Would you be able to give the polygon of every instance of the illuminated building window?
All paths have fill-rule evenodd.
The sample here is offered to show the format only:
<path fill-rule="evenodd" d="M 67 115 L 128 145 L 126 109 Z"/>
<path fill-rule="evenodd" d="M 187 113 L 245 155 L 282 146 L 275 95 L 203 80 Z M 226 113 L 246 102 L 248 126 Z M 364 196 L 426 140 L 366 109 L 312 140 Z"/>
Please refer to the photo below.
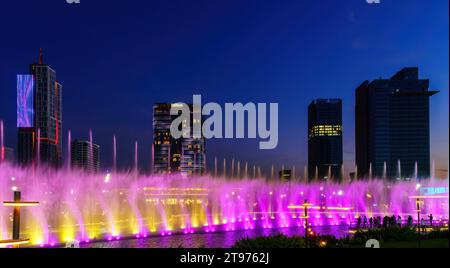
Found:
<path fill-rule="evenodd" d="M 318 126 L 313 126 L 310 130 L 310 138 L 324 136 L 341 136 L 342 134 L 342 126 L 340 125 L 316 125 Z"/>

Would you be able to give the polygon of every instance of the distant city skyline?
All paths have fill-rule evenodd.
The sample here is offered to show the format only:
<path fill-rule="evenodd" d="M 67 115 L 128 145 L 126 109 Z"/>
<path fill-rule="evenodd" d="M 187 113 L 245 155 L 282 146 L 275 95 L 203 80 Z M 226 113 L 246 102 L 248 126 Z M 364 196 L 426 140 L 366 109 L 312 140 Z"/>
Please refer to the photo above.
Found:
<path fill-rule="evenodd" d="M 159 102 L 188 102 L 193 94 L 202 94 L 207 101 L 222 102 L 278 102 L 280 106 L 280 146 L 274 151 L 260 151 L 255 141 L 242 140 L 208 141 L 208 170 L 213 167 L 214 157 L 240 160 L 264 167 L 267 172 L 271 165 L 291 167 L 296 166 L 299 172 L 307 163 L 307 106 L 313 99 L 338 97 L 343 99 L 344 164 L 350 171 L 355 165 L 354 123 L 355 89 L 365 79 L 387 78 L 403 67 L 420 67 L 422 76 L 430 79 L 430 90 L 440 90 L 440 94 L 430 100 L 431 159 L 436 161 L 437 169 L 448 170 L 448 1 L 423 2 L 402 0 L 372 5 L 355 0 L 346 2 L 304 3 L 295 0 L 289 4 L 268 3 L 256 6 L 250 3 L 233 2 L 213 5 L 200 1 L 193 4 L 179 2 L 180 6 L 138 0 L 135 5 L 109 4 L 107 8 L 98 3 L 83 3 L 74 8 L 64 3 L 37 3 L 31 0 L 25 5 L 13 2 L 4 3 L 0 12 L 0 23 L 6 26 L 3 35 L 2 51 L 6 51 L 2 57 L 0 76 L 0 118 L 5 124 L 5 147 L 16 147 L 16 75 L 27 72 L 26 65 L 37 60 L 37 50 L 43 47 L 45 61 L 58 71 L 58 79 L 64 86 L 63 111 L 64 115 L 63 144 L 66 149 L 67 130 L 71 130 L 73 138 L 88 139 L 89 129 L 93 129 L 94 141 L 101 146 L 102 167 L 112 167 L 112 136 L 117 135 L 119 168 L 133 167 L 134 141 L 139 140 L 141 169 L 149 170 L 151 163 L 152 123 L 152 105 Z M 52 16 L 60 23 L 56 26 L 44 20 L 40 28 L 53 30 L 23 32 L 24 27 L 33 23 L 35 10 L 41 10 L 43 16 Z M 70 19 L 83 16 L 83 21 Z M 16 16 L 18 11 L 24 16 Z"/>

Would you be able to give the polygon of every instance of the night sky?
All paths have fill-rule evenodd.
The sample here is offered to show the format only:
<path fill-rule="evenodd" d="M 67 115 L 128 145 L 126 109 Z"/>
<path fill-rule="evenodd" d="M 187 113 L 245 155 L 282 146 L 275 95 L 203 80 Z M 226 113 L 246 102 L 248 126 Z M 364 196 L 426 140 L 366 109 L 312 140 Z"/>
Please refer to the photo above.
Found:
<path fill-rule="evenodd" d="M 210 140 L 207 146 L 210 167 L 214 156 L 240 159 L 266 167 L 272 164 L 290 166 L 295 165 L 302 170 L 307 161 L 307 106 L 314 98 L 343 98 L 344 120 L 344 158 L 346 167 L 353 168 L 354 162 L 354 89 L 364 81 L 381 77 L 388 78 L 403 67 L 416 66 L 420 67 L 420 77 L 431 79 L 431 89 L 442 91 L 431 99 L 431 151 L 439 169 L 448 169 L 449 76 L 449 29 L 448 0 L 381 0 L 381 4 L 367 4 L 365 0 L 336 1 L 332 0 L 289 1 L 205 0 L 156 1 L 144 0 L 81 0 L 81 4 L 69 5 L 63 0 L 11 0 L 0 3 L 0 118 L 5 121 L 6 146 L 16 147 L 16 75 L 28 72 L 29 64 L 37 61 L 39 47 L 44 49 L 44 61 L 57 71 L 57 79 L 63 86 L 63 127 L 65 135 L 70 128 L 73 138 L 88 139 L 89 128 L 93 129 L 95 142 L 101 146 L 101 160 L 104 168 L 112 164 L 112 135 L 118 136 L 119 167 L 132 166 L 134 140 L 140 143 L 140 167 L 146 169 L 150 166 L 152 131 L 152 105 L 156 102 L 191 102 L 193 94 L 202 94 L 204 102 L 266 102 L 278 102 L 280 106 L 279 146 L 276 150 L 259 151 L 257 140 Z"/>

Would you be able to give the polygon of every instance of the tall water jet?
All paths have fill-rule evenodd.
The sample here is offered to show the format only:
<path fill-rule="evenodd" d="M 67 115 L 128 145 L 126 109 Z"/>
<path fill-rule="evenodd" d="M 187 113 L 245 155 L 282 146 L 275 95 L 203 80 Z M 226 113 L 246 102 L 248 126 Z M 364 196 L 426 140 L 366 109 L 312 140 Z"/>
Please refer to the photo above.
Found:
<path fill-rule="evenodd" d="M 92 172 L 95 170 L 94 156 L 93 147 L 93 134 L 92 129 L 90 129 L 89 136 L 89 160 L 90 168 Z"/>
<path fill-rule="evenodd" d="M 198 173 L 197 166 L 197 155 L 194 151 L 193 158 L 194 158 L 193 163 L 193 170 L 194 168 L 193 173 L 193 174 L 197 174 Z"/>
<path fill-rule="evenodd" d="M 401 173 L 401 160 L 398 160 L 397 167 L 397 173 L 398 179 L 401 179 L 402 174 Z"/>
<path fill-rule="evenodd" d="M 434 180 L 436 176 L 436 171 L 435 160 L 432 161 L 431 174 L 431 179 L 432 179 Z"/>
<path fill-rule="evenodd" d="M 304 183 L 307 183 L 308 181 L 308 167 L 306 166 L 304 166 Z"/>
<path fill-rule="evenodd" d="M 5 160 L 5 156 L 4 141 L 4 124 L 2 120 L 0 122 L 0 162 L 1 162 Z"/>
<path fill-rule="evenodd" d="M 414 172 L 414 180 L 417 180 L 418 178 L 418 163 L 419 162 L 415 161 Z"/>
<path fill-rule="evenodd" d="M 331 165 L 329 165 L 328 170 L 328 176 L 327 174 L 329 180 L 330 178 L 331 180 L 332 174 L 332 170 Z"/>
<path fill-rule="evenodd" d="M 369 165 L 369 180 L 372 180 L 373 176 L 373 170 L 372 169 L 373 167 L 371 162 Z"/>
<path fill-rule="evenodd" d="M 71 154 L 71 132 L 69 129 L 68 134 L 67 151 L 67 170 L 70 170 L 71 168 L 71 161 L 72 163 Z"/>
<path fill-rule="evenodd" d="M 248 178 L 248 161 L 247 163 L 246 161 L 245 166 L 244 178 Z"/>
<path fill-rule="evenodd" d="M 134 171 L 137 175 L 138 171 L 138 141 L 135 141 L 134 157 Z"/>
<path fill-rule="evenodd" d="M 238 161 L 237 166 L 237 178 L 240 179 L 241 177 L 241 166 L 240 161 Z"/>
<path fill-rule="evenodd" d="M 116 173 L 117 171 L 117 144 L 116 137 L 114 134 L 113 139 L 113 172 Z M 152 158 L 153 160 L 153 157 Z"/>
<path fill-rule="evenodd" d="M 231 172 L 230 177 L 233 178 L 234 178 L 235 174 L 235 160 L 236 159 L 232 158 L 231 168 Z"/>
<path fill-rule="evenodd" d="M 223 177 L 226 178 L 227 176 L 226 168 L 227 168 L 226 162 L 226 158 L 224 158 L 223 161 Z"/>
<path fill-rule="evenodd" d="M 208 174 L 207 171 L 208 173 L 207 160 L 206 154 L 204 151 L 202 154 L 203 164 L 204 170 L 204 174 Z M 200 168 L 199 170 L 199 174 L 202 174 L 202 170 Z"/>
<path fill-rule="evenodd" d="M 274 176 L 275 170 L 273 169 L 275 169 L 274 165 L 272 165 L 271 170 L 271 180 L 274 180 Z"/>
<path fill-rule="evenodd" d="M 217 178 L 218 176 L 218 166 L 217 157 L 215 157 L 214 160 L 214 177 Z"/>
<path fill-rule="evenodd" d="M 344 164 L 341 165 L 340 178 L 341 182 L 346 182 L 345 175 L 345 169 Z"/>
<path fill-rule="evenodd" d="M 167 173 L 169 173 L 170 174 L 172 170 L 171 165 L 171 157 L 167 157 Z M 168 155 L 171 156 L 171 145 L 168 145 Z M 184 155 L 184 149 L 182 146 L 182 155 Z"/>
<path fill-rule="evenodd" d="M 387 163 L 388 162 L 384 161 L 383 168 L 383 173 L 382 178 L 384 181 L 387 177 Z"/>
<path fill-rule="evenodd" d="M 155 163 L 155 142 L 152 142 L 151 151 L 151 169 L 150 169 L 153 175 L 154 173 L 155 175 L 155 167 L 154 169 Z"/>
<path fill-rule="evenodd" d="M 37 131 L 36 152 L 36 165 L 39 170 L 40 165 L 41 151 L 41 131 L 39 128 Z"/>
<path fill-rule="evenodd" d="M 315 181 L 318 181 L 319 179 L 319 173 L 318 166 L 316 166 L 315 171 Z"/>
<path fill-rule="evenodd" d="M 297 167 L 293 166 L 292 173 L 292 179 L 295 180 L 296 178 L 296 168 Z"/>

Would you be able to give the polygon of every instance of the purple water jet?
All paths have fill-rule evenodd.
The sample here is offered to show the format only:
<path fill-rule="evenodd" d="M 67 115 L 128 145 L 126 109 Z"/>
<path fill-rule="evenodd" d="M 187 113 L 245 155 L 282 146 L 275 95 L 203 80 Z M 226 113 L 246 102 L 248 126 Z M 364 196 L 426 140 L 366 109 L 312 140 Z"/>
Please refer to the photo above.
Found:
<path fill-rule="evenodd" d="M 4 124 L 2 120 L 0 120 L 0 162 L 4 161 L 5 160 L 5 156 L 4 141 Z"/>

